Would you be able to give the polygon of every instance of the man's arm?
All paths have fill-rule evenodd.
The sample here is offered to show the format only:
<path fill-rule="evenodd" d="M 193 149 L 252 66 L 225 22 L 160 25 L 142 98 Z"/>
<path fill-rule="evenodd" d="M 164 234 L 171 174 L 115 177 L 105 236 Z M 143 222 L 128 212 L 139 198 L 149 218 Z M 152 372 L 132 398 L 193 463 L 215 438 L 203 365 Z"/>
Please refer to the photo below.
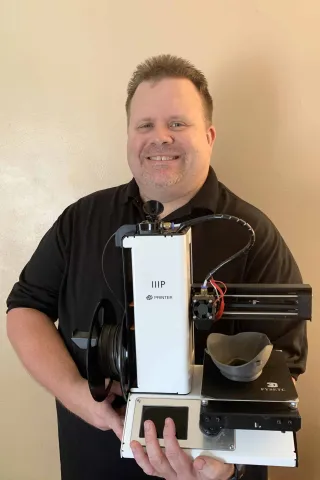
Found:
<path fill-rule="evenodd" d="M 43 313 L 34 309 L 28 308 L 14 308 L 8 312 L 7 319 L 7 335 L 16 353 L 24 366 L 36 381 L 40 383 L 44 387 L 67 407 L 75 403 L 77 399 L 77 391 L 80 391 L 83 380 L 76 366 L 68 352 L 52 320 Z"/>
<path fill-rule="evenodd" d="M 119 385 L 115 385 L 112 390 L 109 399 L 101 403 L 95 402 L 90 393 L 87 381 L 81 377 L 76 366 L 68 352 L 53 322 L 43 313 L 33 309 L 15 308 L 7 314 L 7 334 L 12 345 L 23 365 L 36 381 L 44 387 L 70 411 L 88 423 L 102 430 L 112 429 L 121 440 L 123 425 L 122 418 L 112 409 L 110 403 L 115 399 L 114 394 L 121 394 Z"/>
<path fill-rule="evenodd" d="M 54 323 L 57 319 L 59 314 L 58 309 L 60 287 L 68 262 L 68 249 L 72 240 L 71 226 L 74 221 L 68 208 L 42 239 L 30 260 L 21 273 L 19 280 L 14 286 L 7 300 L 8 309 L 7 316 L 7 331 L 8 337 L 13 347 L 24 366 L 34 379 L 44 387 L 68 409 L 91 425 L 103 430 L 112 429 L 120 439 L 122 434 L 122 418 L 112 409 L 111 404 L 116 394 L 121 395 L 119 386 L 115 385 L 109 398 L 100 403 L 93 400 L 90 392 L 87 380 L 81 376 L 76 365 L 68 351 Z"/>
<path fill-rule="evenodd" d="M 244 278 L 244 283 L 299 284 L 303 282 L 301 273 L 295 260 L 291 252 L 280 233 L 269 219 L 262 213 L 255 227 L 256 237 L 255 245 L 249 253 Z M 307 331 L 307 322 L 294 320 L 279 320 L 275 321 L 262 321 L 254 324 L 254 329 L 264 333 L 268 336 L 276 348 L 282 350 L 285 354 L 288 366 L 294 379 L 297 379 L 299 375 L 305 372 L 308 352 Z M 247 331 L 253 328 L 252 322 L 248 321 L 239 322 L 239 329 Z"/>

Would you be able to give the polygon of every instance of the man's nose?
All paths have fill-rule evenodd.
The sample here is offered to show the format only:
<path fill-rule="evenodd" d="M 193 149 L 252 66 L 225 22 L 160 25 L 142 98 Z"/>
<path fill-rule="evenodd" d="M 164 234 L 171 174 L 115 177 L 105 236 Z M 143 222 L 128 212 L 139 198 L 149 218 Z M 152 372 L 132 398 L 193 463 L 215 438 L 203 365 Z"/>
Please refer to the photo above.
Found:
<path fill-rule="evenodd" d="M 154 128 L 152 133 L 153 133 L 152 137 L 151 142 L 156 145 L 168 144 L 172 144 L 174 140 L 172 134 L 168 128 L 163 126 L 158 126 Z"/>

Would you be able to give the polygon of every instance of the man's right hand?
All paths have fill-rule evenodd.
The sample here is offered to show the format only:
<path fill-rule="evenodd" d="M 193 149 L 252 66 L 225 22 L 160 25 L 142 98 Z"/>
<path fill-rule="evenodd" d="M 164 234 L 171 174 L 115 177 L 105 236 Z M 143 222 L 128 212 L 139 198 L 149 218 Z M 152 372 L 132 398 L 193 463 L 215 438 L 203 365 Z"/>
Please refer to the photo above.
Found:
<path fill-rule="evenodd" d="M 65 406 L 73 413 L 91 425 L 103 431 L 113 430 L 114 432 L 120 440 L 122 439 L 124 418 L 114 410 L 111 404 L 115 399 L 117 395 L 122 396 L 120 385 L 118 382 L 113 382 L 109 395 L 104 401 L 100 402 L 95 401 L 92 396 L 89 389 L 88 383 L 85 379 L 81 378 L 73 390 L 72 397 Z"/>

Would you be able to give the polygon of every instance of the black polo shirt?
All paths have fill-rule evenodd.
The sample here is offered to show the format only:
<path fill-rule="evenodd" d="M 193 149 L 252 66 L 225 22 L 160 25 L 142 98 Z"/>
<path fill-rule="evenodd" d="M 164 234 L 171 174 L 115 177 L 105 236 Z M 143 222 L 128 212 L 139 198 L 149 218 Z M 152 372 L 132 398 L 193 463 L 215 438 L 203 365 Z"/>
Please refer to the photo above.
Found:
<path fill-rule="evenodd" d="M 17 307 L 27 307 L 37 309 L 55 321 L 59 319 L 59 331 L 81 374 L 86 376 L 84 356 L 71 342 L 72 333 L 76 330 L 88 331 L 94 309 L 101 297 L 115 300 L 103 279 L 101 264 L 102 251 L 107 240 L 121 225 L 138 223 L 145 218 L 137 184 L 134 179 L 129 183 L 90 194 L 67 207 L 40 242 L 31 259 L 23 269 L 7 300 L 8 310 Z M 168 216 L 168 220 L 180 221 L 211 213 L 225 213 L 242 218 L 252 226 L 256 234 L 256 242 L 247 255 L 238 258 L 220 269 L 215 279 L 228 283 L 301 283 L 302 279 L 296 263 L 285 242 L 276 228 L 266 215 L 234 194 L 218 180 L 211 166 L 206 182 L 198 193 L 189 203 Z M 101 480 L 142 479 L 147 477 L 132 459 L 120 459 L 120 442 L 112 432 L 103 432 L 90 426 L 67 411 L 57 402 L 57 410 L 62 480 Z M 193 264 L 194 282 L 201 282 L 212 268 L 244 246 L 248 241 L 248 230 L 233 221 L 216 220 L 194 226 L 192 230 Z M 296 378 L 305 371 L 307 355 L 306 324 L 295 321 L 264 322 L 236 321 L 229 320 L 215 323 L 211 330 L 233 335 L 241 331 L 258 330 L 267 334 L 276 347 L 284 350 L 292 375 Z M 123 285 L 121 251 L 111 241 L 105 255 L 104 268 L 109 282 L 117 297 L 123 301 Z M 200 363 L 208 334 L 196 331 L 196 363 Z M 250 468 L 245 478 L 258 480 L 266 478 L 266 468 Z"/>

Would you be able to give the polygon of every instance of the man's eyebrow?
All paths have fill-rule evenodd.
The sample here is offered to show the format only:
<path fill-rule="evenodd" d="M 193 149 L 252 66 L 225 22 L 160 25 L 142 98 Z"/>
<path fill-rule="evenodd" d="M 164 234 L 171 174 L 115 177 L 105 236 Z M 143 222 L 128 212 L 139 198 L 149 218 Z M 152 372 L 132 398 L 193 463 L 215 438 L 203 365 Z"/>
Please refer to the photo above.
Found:
<path fill-rule="evenodd" d="M 187 121 L 185 120 L 189 120 L 188 119 L 185 114 L 178 114 L 174 115 L 170 115 L 170 118 L 169 116 L 168 120 L 181 119 Z M 154 121 L 154 119 L 150 117 L 144 117 L 142 118 L 137 120 L 137 122 L 150 122 Z"/>
<path fill-rule="evenodd" d="M 179 119 L 187 120 L 188 117 L 184 114 L 177 114 L 176 115 L 172 115 L 168 118 L 170 119 L 168 120 Z"/>
<path fill-rule="evenodd" d="M 145 117 L 143 118 L 137 119 L 137 123 L 144 122 L 151 122 L 154 120 L 150 117 Z"/>

